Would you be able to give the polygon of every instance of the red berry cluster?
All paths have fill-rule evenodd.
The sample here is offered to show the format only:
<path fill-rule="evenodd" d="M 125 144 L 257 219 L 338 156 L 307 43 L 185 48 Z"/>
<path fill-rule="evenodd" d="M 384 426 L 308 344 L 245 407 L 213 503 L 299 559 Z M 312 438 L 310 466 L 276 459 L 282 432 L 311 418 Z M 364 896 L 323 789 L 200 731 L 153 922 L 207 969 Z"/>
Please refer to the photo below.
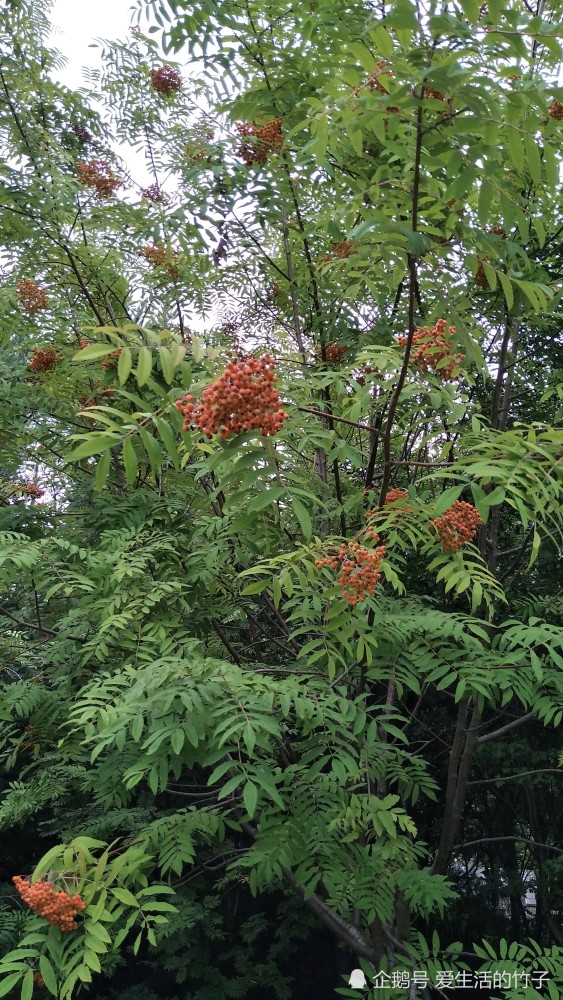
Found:
<path fill-rule="evenodd" d="M 554 98 L 548 107 L 548 113 L 551 118 L 558 121 L 563 120 L 563 103 Z"/>
<path fill-rule="evenodd" d="M 148 246 L 143 249 L 142 254 L 152 267 L 162 269 L 174 280 L 179 279 L 179 269 L 178 267 L 179 253 L 166 248 L 163 244 L 158 244 L 153 246 Z"/>
<path fill-rule="evenodd" d="M 371 92 L 375 91 L 381 94 L 387 95 L 388 91 L 382 84 L 378 78 L 382 75 L 393 78 L 395 74 L 388 68 L 389 64 L 384 60 L 379 60 L 376 64 L 372 72 L 364 83 L 354 89 L 354 93 L 358 96 L 362 91 L 367 89 Z"/>
<path fill-rule="evenodd" d="M 243 141 L 236 149 L 236 155 L 240 157 L 248 168 L 254 165 L 264 163 L 272 152 L 278 153 L 283 149 L 284 141 L 281 129 L 282 119 L 276 118 L 259 127 L 254 123 L 239 123 L 236 127 L 238 133 L 243 137 Z"/>
<path fill-rule="evenodd" d="M 106 199 L 112 196 L 115 191 L 125 183 L 115 176 L 112 171 L 111 166 L 105 159 L 93 159 L 87 162 L 77 162 L 77 168 L 78 178 L 79 182 L 85 186 L 95 188 L 98 198 L 102 199 Z"/>
<path fill-rule="evenodd" d="M 89 346 L 91 342 L 81 339 L 79 342 L 79 350 L 83 350 Z"/>
<path fill-rule="evenodd" d="M 342 345 L 337 342 L 327 343 L 324 349 L 325 359 L 328 364 L 338 364 L 348 349 L 347 347 Z M 319 352 L 319 357 L 322 357 L 322 352 Z"/>
<path fill-rule="evenodd" d="M 218 433 L 222 440 L 241 432 L 255 430 L 264 436 L 273 436 L 280 430 L 288 415 L 281 408 L 279 395 L 275 387 L 277 379 L 274 370 L 274 361 L 268 354 L 259 359 L 249 355 L 230 362 L 221 376 L 203 392 L 201 401 L 196 406 L 192 395 L 188 394 L 176 402 L 176 407 L 184 416 L 183 430 L 189 430 L 192 423 L 209 438 Z"/>
<path fill-rule="evenodd" d="M 59 357 L 53 348 L 50 347 L 41 349 L 37 348 L 32 348 L 32 354 L 28 368 L 32 373 L 41 373 L 53 370 L 57 365 L 59 361 Z"/>
<path fill-rule="evenodd" d="M 506 238 L 506 232 L 504 228 L 500 226 L 494 226 L 486 229 L 484 233 L 503 237 L 501 238 Z"/>
<path fill-rule="evenodd" d="M 41 988 L 45 985 L 43 978 L 39 972 L 35 972 L 33 978 L 34 982 L 37 986 Z"/>
<path fill-rule="evenodd" d="M 441 101 L 445 101 L 445 97 L 443 93 L 431 87 L 429 87 L 424 89 L 423 96 L 426 99 L 433 99 Z"/>
<path fill-rule="evenodd" d="M 115 367 L 116 361 L 111 359 L 119 358 L 123 350 L 118 348 L 111 353 L 106 359 L 101 362 L 101 368 L 105 370 L 109 368 Z"/>
<path fill-rule="evenodd" d="M 390 490 L 387 494 L 385 498 L 384 505 L 390 505 L 394 504 L 398 501 L 401 501 L 408 498 L 409 494 L 405 489 L 395 488 Z M 411 508 L 405 507 L 404 506 L 403 510 L 410 512 Z"/>
<path fill-rule="evenodd" d="M 153 203 L 158 204 L 163 204 L 167 202 L 167 197 L 156 182 L 146 188 L 142 188 L 141 191 L 142 196 Z"/>
<path fill-rule="evenodd" d="M 75 122 L 71 122 L 70 128 L 73 133 L 80 143 L 84 145 L 91 141 L 93 137 L 89 130 L 85 126 Z"/>
<path fill-rule="evenodd" d="M 474 280 L 476 284 L 480 287 L 484 288 L 488 288 L 489 284 L 486 275 L 483 264 L 483 262 L 479 257 L 478 261 L 478 265 Z"/>
<path fill-rule="evenodd" d="M 339 259 L 344 259 L 350 257 L 355 252 L 356 244 L 354 240 L 343 240 L 339 242 L 331 244 L 331 252 Z"/>
<path fill-rule="evenodd" d="M 334 555 L 316 560 L 315 564 L 318 569 L 326 567 L 338 572 L 337 581 L 342 590 L 344 599 L 352 607 L 365 600 L 367 596 L 373 597 L 377 583 L 380 577 L 380 566 L 385 554 L 385 546 L 379 546 L 373 549 L 368 548 L 355 541 L 351 541 L 342 545 Z M 367 533 L 377 542 L 380 537 L 369 528 Z"/>
<path fill-rule="evenodd" d="M 16 288 L 19 303 L 23 311 L 33 315 L 39 311 L 48 309 L 48 302 L 46 290 L 34 281 L 27 279 L 20 279 L 17 284 Z"/>
<path fill-rule="evenodd" d="M 441 539 L 444 551 L 459 551 L 465 543 L 472 540 L 475 535 L 478 526 L 483 523 L 479 514 L 473 506 L 463 501 L 456 501 L 444 515 L 432 521 Z"/>
<path fill-rule="evenodd" d="M 35 498 L 39 498 L 44 495 L 45 491 L 39 487 L 34 483 L 20 483 L 15 485 L 10 488 L 10 494 L 24 494 L 22 495 Z"/>
<path fill-rule="evenodd" d="M 181 89 L 182 83 L 182 78 L 180 73 L 170 65 L 165 65 L 157 69 L 151 70 L 150 74 L 152 87 L 158 93 L 165 96 L 169 96 Z"/>
<path fill-rule="evenodd" d="M 413 363 L 425 371 L 434 369 L 443 381 L 451 380 L 464 357 L 461 353 L 452 354 L 452 340 L 447 340 L 445 334 L 447 322 L 443 319 L 438 319 L 431 329 L 426 326 L 415 331 L 412 340 L 413 346 L 417 345 L 417 349 L 412 356 Z M 407 336 L 399 336 L 398 340 L 399 346 L 405 346 L 408 340 Z M 451 325 L 448 329 L 449 334 L 454 334 L 456 328 Z M 447 365 L 438 365 L 445 359 L 449 359 Z"/>
<path fill-rule="evenodd" d="M 58 926 L 61 931 L 71 931 L 77 929 L 78 925 L 74 919 L 79 911 L 84 910 L 86 905 L 79 895 L 70 896 L 66 891 L 55 889 L 51 883 L 42 879 L 32 883 L 29 879 L 25 879 L 20 876 L 14 876 L 12 880 L 22 898 L 32 910 L 52 924 Z"/>

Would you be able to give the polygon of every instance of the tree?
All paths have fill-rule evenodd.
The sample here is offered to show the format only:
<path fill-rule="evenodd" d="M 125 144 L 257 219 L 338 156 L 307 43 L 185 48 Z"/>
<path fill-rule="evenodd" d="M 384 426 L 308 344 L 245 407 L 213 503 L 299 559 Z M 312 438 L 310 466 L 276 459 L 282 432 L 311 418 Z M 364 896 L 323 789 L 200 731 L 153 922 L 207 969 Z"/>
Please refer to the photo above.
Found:
<path fill-rule="evenodd" d="M 142 4 L 151 27 L 107 48 L 98 89 L 107 111 L 52 82 L 57 56 L 45 47 L 48 5 L 22 1 L 3 9 L 0 128 L 5 156 L 0 210 L 5 278 L 0 302 L 3 345 L 2 538 L 4 829 L 29 831 L 33 819 L 49 843 L 44 855 L 28 835 L 10 859 L 22 871 L 3 908 L 0 996 L 17 989 L 28 1000 L 37 984 L 63 1000 L 137 953 L 169 975 L 171 994 L 184 988 L 187 930 L 192 941 L 187 997 L 248 996 L 265 985 L 282 999 L 292 995 L 285 957 L 319 928 L 369 974 L 389 975 L 388 997 L 436 995 L 481 971 L 499 997 L 538 996 L 543 980 L 553 998 L 562 979 L 560 809 L 561 633 L 556 561 L 561 534 L 557 348 L 560 309 L 559 146 L 563 92 L 557 85 L 559 7 L 373 4 L 368 2 Z M 110 147 L 113 136 L 145 151 L 154 181 L 140 189 Z M 188 68 L 164 60 L 152 36 L 159 24 L 168 55 L 187 52 Z M 534 873 L 536 916 L 521 907 L 526 870 Z M 219 938 L 228 941 L 211 983 L 205 978 Z M 489 914 L 505 896 L 513 900 L 509 917 Z M 241 928 L 222 890 L 235 893 Z"/>

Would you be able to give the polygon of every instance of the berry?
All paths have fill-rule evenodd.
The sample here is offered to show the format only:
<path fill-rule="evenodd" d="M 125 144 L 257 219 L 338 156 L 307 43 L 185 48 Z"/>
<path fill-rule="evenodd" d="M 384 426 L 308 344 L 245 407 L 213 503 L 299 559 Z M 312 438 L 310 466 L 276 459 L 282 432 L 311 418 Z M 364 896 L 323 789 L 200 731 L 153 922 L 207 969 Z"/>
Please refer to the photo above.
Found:
<path fill-rule="evenodd" d="M 93 136 L 90 132 L 85 126 L 75 122 L 72 122 L 70 126 L 71 131 L 73 132 L 75 136 L 82 145 L 84 145 L 92 141 Z"/>
<path fill-rule="evenodd" d="M 385 546 L 379 546 L 373 549 L 368 548 L 355 541 L 351 541 L 342 545 L 333 555 L 315 560 L 315 566 L 319 569 L 326 567 L 338 573 L 337 581 L 342 590 L 342 596 L 349 606 L 353 606 L 365 600 L 367 596 L 373 597 L 377 583 L 380 577 L 380 566 L 385 554 Z M 368 529 L 367 534 L 375 541 L 379 541 L 379 536 L 372 530 Z"/>
<path fill-rule="evenodd" d="M 281 409 L 279 395 L 275 387 L 274 361 L 268 354 L 259 359 L 249 355 L 230 361 L 221 376 L 203 391 L 201 400 L 196 406 L 193 395 L 188 394 L 176 402 L 176 407 L 184 416 L 183 430 L 188 431 L 192 423 L 209 438 L 218 433 L 222 440 L 241 432 L 256 430 L 263 436 L 273 436 L 280 430 L 288 415 Z"/>
<path fill-rule="evenodd" d="M 329 364 L 335 365 L 339 363 L 341 359 L 348 349 L 347 347 L 335 342 L 326 344 L 324 352 L 326 361 Z M 318 357 L 322 359 L 322 352 L 318 352 Z"/>
<path fill-rule="evenodd" d="M 394 78 L 394 73 L 388 69 L 389 64 L 384 60 L 380 60 L 376 64 L 372 72 L 364 83 L 354 89 L 354 93 L 357 97 L 363 90 L 375 91 L 386 96 L 389 90 L 380 82 L 379 77 L 384 76 L 390 78 Z"/>
<path fill-rule="evenodd" d="M 456 501 L 448 511 L 440 517 L 433 520 L 432 524 L 435 528 L 441 540 L 444 551 L 459 551 L 465 543 L 472 540 L 475 535 L 478 526 L 483 523 L 481 518 L 474 506 L 462 501 Z"/>
<path fill-rule="evenodd" d="M 478 260 L 478 265 L 474 280 L 476 284 L 480 287 L 484 288 L 488 288 L 489 286 L 488 282 L 484 268 L 482 259 L 480 257 Z"/>
<path fill-rule="evenodd" d="M 37 986 L 41 988 L 45 985 L 43 978 L 39 972 L 35 972 L 33 978 L 34 982 Z"/>
<path fill-rule="evenodd" d="M 143 257 L 148 261 L 153 268 L 160 268 L 168 274 L 173 280 L 177 280 L 179 276 L 178 262 L 181 255 L 177 252 L 167 248 L 162 243 L 157 245 L 145 247 L 142 252 Z"/>
<path fill-rule="evenodd" d="M 354 253 L 356 245 L 355 240 L 343 240 L 339 242 L 331 244 L 331 252 L 339 259 L 344 259 L 349 257 Z"/>
<path fill-rule="evenodd" d="M 451 381 L 465 355 L 460 353 L 452 354 L 452 340 L 445 337 L 446 323 L 445 319 L 438 319 L 431 329 L 426 326 L 415 331 L 412 340 L 412 345 L 417 347 L 412 356 L 412 362 L 425 372 L 434 368 L 442 381 Z M 399 346 L 405 346 L 408 340 L 407 336 L 399 336 L 398 341 Z M 448 329 L 449 334 L 455 334 L 455 327 L 451 325 Z M 447 365 L 439 364 L 448 358 Z"/>
<path fill-rule="evenodd" d="M 32 315 L 39 311 L 48 309 L 48 304 L 47 293 L 45 289 L 34 281 L 27 279 L 20 279 L 16 287 L 18 300 L 22 310 Z"/>
<path fill-rule="evenodd" d="M 158 204 L 163 204 L 167 202 L 167 197 L 156 182 L 146 188 L 142 188 L 141 191 L 142 196 L 153 203 Z"/>
<path fill-rule="evenodd" d="M 112 173 L 111 165 L 105 159 L 93 159 L 87 162 L 77 162 L 78 181 L 85 186 L 95 188 L 98 198 L 102 199 L 106 199 L 112 196 L 115 191 L 125 183 Z"/>
<path fill-rule="evenodd" d="M 424 89 L 423 96 L 426 99 L 433 99 L 441 101 L 445 101 L 445 97 L 443 93 L 431 87 L 429 87 Z"/>
<path fill-rule="evenodd" d="M 263 164 L 271 152 L 278 153 L 283 149 L 284 141 L 281 129 L 281 119 L 276 117 L 262 126 L 258 126 L 254 123 L 239 123 L 236 127 L 237 131 L 243 138 L 243 142 L 236 148 L 235 152 L 243 161 L 247 168 L 257 164 Z"/>
<path fill-rule="evenodd" d="M 86 905 L 79 895 L 70 896 L 64 889 L 55 889 L 52 883 L 43 878 L 32 883 L 30 879 L 19 876 L 13 876 L 12 880 L 17 890 L 24 901 L 33 911 L 53 925 L 58 926 L 61 931 L 70 931 L 78 928 L 75 918 L 78 912 L 85 909 Z"/>
<path fill-rule="evenodd" d="M 408 497 L 408 491 L 398 488 L 393 488 L 387 494 L 384 503 L 386 505 L 395 505 L 398 501 L 402 501 Z M 411 513 L 411 508 L 406 506 L 401 507 L 405 513 Z"/>
<path fill-rule="evenodd" d="M 57 365 L 59 361 L 59 357 L 53 348 L 49 347 L 44 349 L 33 348 L 31 357 L 28 368 L 32 373 L 41 373 L 53 370 Z"/>
<path fill-rule="evenodd" d="M 563 103 L 554 98 L 548 107 L 548 113 L 551 118 L 557 121 L 563 120 Z"/>
<path fill-rule="evenodd" d="M 179 72 L 169 65 L 165 65 L 157 69 L 151 70 L 150 74 L 152 87 L 158 93 L 165 96 L 169 96 L 181 89 L 182 83 L 182 78 Z"/>
<path fill-rule="evenodd" d="M 119 358 L 123 350 L 119 348 L 112 352 L 105 360 L 101 362 L 101 368 L 104 370 L 115 367 L 116 361 L 111 359 Z"/>

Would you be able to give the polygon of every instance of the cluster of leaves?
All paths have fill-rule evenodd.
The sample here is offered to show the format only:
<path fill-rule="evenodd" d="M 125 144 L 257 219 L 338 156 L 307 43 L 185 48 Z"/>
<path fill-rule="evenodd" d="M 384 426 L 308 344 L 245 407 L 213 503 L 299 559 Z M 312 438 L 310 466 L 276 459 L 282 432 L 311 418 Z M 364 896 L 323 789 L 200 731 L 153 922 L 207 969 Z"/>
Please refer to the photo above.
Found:
<path fill-rule="evenodd" d="M 1 830 L 26 834 L 10 854 L 0 915 L 0 997 L 19 989 L 24 1000 L 38 987 L 70 1000 L 98 974 L 115 977 L 138 956 L 189 1000 L 252 996 L 254 976 L 280 1000 L 299 995 L 287 961 L 319 927 L 328 955 L 337 940 L 367 973 L 396 967 L 460 970 L 482 928 L 483 894 L 491 912 L 509 895 L 511 915 L 496 913 L 487 942 L 473 946 L 470 966 L 515 963 L 549 971 L 551 997 L 562 981 L 559 732 L 563 714 L 563 651 L 556 559 L 562 536 L 557 332 L 561 322 L 560 120 L 549 110 L 558 99 L 558 6 L 438 5 L 307 2 L 140 2 L 152 30 L 103 46 L 104 68 L 94 79 L 105 111 L 55 83 L 58 56 L 46 47 L 48 2 L 23 2 L 2 8 L 0 90 L 2 281 L 0 288 L 0 468 Z M 14 906 L 9 880 L 16 871 L 70 886 L 87 904 L 70 933 Z M 325 554 L 355 552 L 381 541 L 369 580 L 354 602 Z M 136 182 L 110 148 L 113 135 L 146 153 L 152 176 Z M 164 62 L 152 34 L 159 25 L 168 54 L 184 51 L 202 67 L 196 81 Z M 471 513 L 469 529 L 448 548 L 436 529 L 460 510 Z M 194 420 L 193 399 L 215 404 L 220 386 L 221 419 Z M 255 373 L 269 377 L 265 423 Z M 536 894 L 535 915 L 524 909 L 525 873 Z M 434 330 L 436 358 L 419 334 Z M 342 981 L 328 958 L 332 990 Z M 21 482 L 34 485 L 23 503 Z"/>

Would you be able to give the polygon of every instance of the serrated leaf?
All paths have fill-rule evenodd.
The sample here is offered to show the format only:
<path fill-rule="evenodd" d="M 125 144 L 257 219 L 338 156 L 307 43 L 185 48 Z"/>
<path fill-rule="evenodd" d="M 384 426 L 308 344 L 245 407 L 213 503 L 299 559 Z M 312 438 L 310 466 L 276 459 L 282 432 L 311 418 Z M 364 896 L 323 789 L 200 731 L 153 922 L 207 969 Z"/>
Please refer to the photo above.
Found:
<path fill-rule="evenodd" d="M 115 347 L 111 345 L 99 343 L 97 344 L 90 344 L 73 356 L 72 361 L 75 362 L 95 360 L 105 357 L 114 351 Z"/>
<path fill-rule="evenodd" d="M 170 351 L 164 346 L 159 347 L 159 356 L 163 375 L 166 382 L 170 384 L 174 381 L 175 375 L 175 368 Z"/>
<path fill-rule="evenodd" d="M 91 457 L 114 446 L 120 439 L 120 434 L 91 434 L 84 442 L 76 447 L 67 457 L 67 462 L 70 463 L 79 461 L 85 458 Z"/>
<path fill-rule="evenodd" d="M 135 482 L 138 468 L 138 457 L 132 441 L 130 437 L 125 437 L 123 444 L 123 460 L 127 482 L 130 486 Z"/>
<path fill-rule="evenodd" d="M 109 473 L 111 458 L 111 454 L 110 450 L 106 450 L 101 456 L 97 463 L 95 475 L 95 488 L 97 492 L 104 488 Z"/>
<path fill-rule="evenodd" d="M 140 387 L 147 383 L 150 377 L 152 369 L 152 353 L 146 346 L 142 346 L 139 351 L 136 372 L 136 378 L 138 386 Z"/>
<path fill-rule="evenodd" d="M 130 349 L 126 347 L 123 347 L 118 359 L 117 372 L 120 384 L 123 385 L 127 380 L 132 368 L 132 353 Z"/>
<path fill-rule="evenodd" d="M 304 504 L 296 497 L 292 495 L 291 500 L 291 504 L 300 526 L 302 533 L 306 540 L 310 540 L 312 536 L 312 523 L 311 518 Z"/>
<path fill-rule="evenodd" d="M 24 976 L 21 989 L 21 1000 L 31 1000 L 33 994 L 34 984 L 34 972 L 30 969 Z"/>
<path fill-rule="evenodd" d="M 46 987 L 53 996 L 58 997 L 58 986 L 55 972 L 47 956 L 43 954 L 39 956 L 39 971 L 44 981 Z"/>
<path fill-rule="evenodd" d="M 135 896 L 129 890 L 124 887 L 112 887 L 110 891 L 118 900 L 128 906 L 139 908 L 139 903 Z"/>
<path fill-rule="evenodd" d="M 246 811 L 251 820 L 254 816 L 257 803 L 258 791 L 256 786 L 252 781 L 247 781 L 243 790 L 243 800 Z"/>
<path fill-rule="evenodd" d="M 13 988 L 16 983 L 21 979 L 23 973 L 17 972 L 9 975 L 7 977 L 0 981 L 0 997 L 6 996 Z"/>

